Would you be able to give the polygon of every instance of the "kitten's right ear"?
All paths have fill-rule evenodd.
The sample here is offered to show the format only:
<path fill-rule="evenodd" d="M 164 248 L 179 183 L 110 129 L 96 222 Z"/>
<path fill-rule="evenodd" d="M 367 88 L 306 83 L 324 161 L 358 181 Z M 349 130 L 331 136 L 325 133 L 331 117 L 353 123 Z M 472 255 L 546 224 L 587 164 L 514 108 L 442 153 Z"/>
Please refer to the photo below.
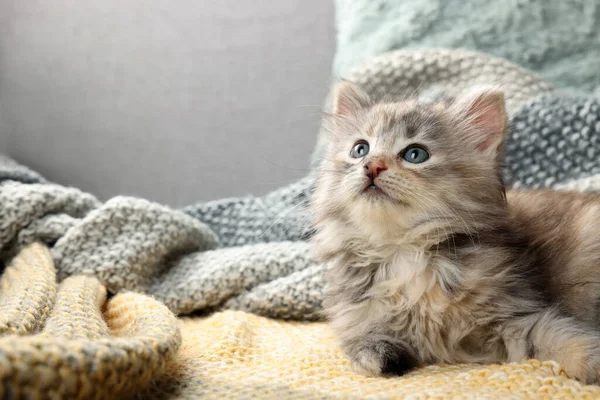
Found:
<path fill-rule="evenodd" d="M 495 157 L 501 157 L 501 148 L 506 134 L 507 126 L 507 116 L 505 105 L 504 94 L 499 88 L 491 86 L 485 86 L 483 87 L 476 87 L 462 94 L 457 100 L 453 107 L 458 115 L 467 123 L 468 127 L 464 133 L 467 138 L 473 143 L 480 152 L 489 154 Z"/>
<path fill-rule="evenodd" d="M 355 84 L 347 81 L 342 81 L 336 86 L 333 101 L 333 114 L 343 116 L 350 116 L 355 114 L 359 111 L 370 106 L 371 101 L 367 93 Z"/>

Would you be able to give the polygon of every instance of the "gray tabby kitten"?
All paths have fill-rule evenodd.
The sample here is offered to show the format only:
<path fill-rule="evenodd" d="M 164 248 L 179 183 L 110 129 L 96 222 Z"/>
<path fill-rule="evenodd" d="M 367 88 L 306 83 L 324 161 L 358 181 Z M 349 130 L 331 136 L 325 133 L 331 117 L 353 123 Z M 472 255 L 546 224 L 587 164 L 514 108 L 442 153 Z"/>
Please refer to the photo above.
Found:
<path fill-rule="evenodd" d="M 433 363 L 509 362 L 532 358 L 558 361 L 568 375 L 586 383 L 600 383 L 600 198 L 594 195 L 552 191 L 506 192 L 501 177 L 502 145 L 508 125 L 502 92 L 493 88 L 475 89 L 446 104 L 420 104 L 415 101 L 373 103 L 365 93 L 349 82 L 339 84 L 335 98 L 329 147 L 321 165 L 311 206 L 315 230 L 314 243 L 318 255 L 329 267 L 325 306 L 330 322 L 356 371 L 371 375 L 401 374 L 415 367 Z"/>

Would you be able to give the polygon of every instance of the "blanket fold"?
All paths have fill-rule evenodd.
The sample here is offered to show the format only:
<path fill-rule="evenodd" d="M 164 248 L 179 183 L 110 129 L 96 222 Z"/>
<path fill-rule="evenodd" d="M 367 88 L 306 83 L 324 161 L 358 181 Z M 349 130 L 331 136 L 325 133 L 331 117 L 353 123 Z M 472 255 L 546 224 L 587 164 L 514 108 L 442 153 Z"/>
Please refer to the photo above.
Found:
<path fill-rule="evenodd" d="M 81 399 L 124 398 L 144 389 L 163 372 L 168 361 L 174 357 L 181 345 L 181 334 L 175 317 L 165 306 L 144 295 L 135 293 L 121 293 L 106 302 L 106 289 L 95 277 L 79 275 L 68 277 L 57 288 L 55 278 L 56 274 L 51 255 L 47 247 L 39 243 L 33 243 L 23 248 L 12 260 L 5 270 L 0 281 L 0 389 L 0 398 L 77 398 Z"/>

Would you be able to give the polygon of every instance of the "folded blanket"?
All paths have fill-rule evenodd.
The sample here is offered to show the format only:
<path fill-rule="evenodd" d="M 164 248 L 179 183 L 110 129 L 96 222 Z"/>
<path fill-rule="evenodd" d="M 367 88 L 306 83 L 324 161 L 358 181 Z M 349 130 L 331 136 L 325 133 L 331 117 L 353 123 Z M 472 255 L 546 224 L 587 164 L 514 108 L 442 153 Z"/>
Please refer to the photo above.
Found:
<path fill-rule="evenodd" d="M 90 194 L 48 182 L 34 172 L 5 158 L 0 158 L 0 251 L 5 260 L 24 245 L 39 240 L 50 246 L 60 280 L 75 274 L 95 275 L 112 294 L 125 290 L 149 294 L 164 303 L 175 313 L 184 314 L 199 310 L 236 309 L 277 318 L 312 320 L 319 319 L 324 281 L 322 268 L 311 260 L 310 245 L 305 241 L 310 235 L 305 208 L 313 180 L 311 176 L 264 196 L 221 200 L 175 210 L 140 199 L 119 196 L 102 204 Z M 349 76 L 374 96 L 388 95 L 398 98 L 416 94 L 425 99 L 450 95 L 474 83 L 498 82 L 504 86 L 511 111 L 511 128 L 506 157 L 506 182 L 513 187 L 549 187 L 591 190 L 599 186 L 600 161 L 597 156 L 600 115 L 598 100 L 585 98 L 568 98 L 554 92 L 550 86 L 531 73 L 507 61 L 480 53 L 454 50 L 427 50 L 423 51 L 399 51 L 380 56 L 356 68 Z M 316 163 L 327 137 L 321 132 L 315 154 Z"/>
<path fill-rule="evenodd" d="M 106 290 L 96 278 L 87 276 L 71 276 L 57 286 L 55 269 L 48 249 L 37 242 L 24 248 L 6 268 L 0 280 L 0 399 L 43 398 L 113 399 L 130 396 L 145 388 L 163 372 L 167 363 L 176 355 L 181 343 L 180 330 L 174 315 L 163 305 L 144 295 L 133 293 L 122 293 L 106 302 Z"/>

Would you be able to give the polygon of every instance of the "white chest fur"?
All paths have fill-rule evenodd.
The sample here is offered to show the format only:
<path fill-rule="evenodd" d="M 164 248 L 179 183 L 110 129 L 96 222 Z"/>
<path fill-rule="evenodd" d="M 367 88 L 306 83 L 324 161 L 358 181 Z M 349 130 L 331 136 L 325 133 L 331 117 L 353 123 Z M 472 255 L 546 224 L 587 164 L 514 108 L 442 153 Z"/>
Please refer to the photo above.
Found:
<path fill-rule="evenodd" d="M 429 311 L 440 311 L 444 306 L 437 301 L 430 305 L 433 296 L 438 298 L 436 282 L 437 276 L 429 264 L 432 262 L 430 253 L 417 248 L 407 247 L 398 249 L 383 261 L 376 272 L 373 281 L 373 285 L 369 292 L 371 298 L 379 300 L 386 299 L 393 302 L 396 309 L 411 309 L 421 301 L 427 302 L 429 306 L 435 307 Z"/>

